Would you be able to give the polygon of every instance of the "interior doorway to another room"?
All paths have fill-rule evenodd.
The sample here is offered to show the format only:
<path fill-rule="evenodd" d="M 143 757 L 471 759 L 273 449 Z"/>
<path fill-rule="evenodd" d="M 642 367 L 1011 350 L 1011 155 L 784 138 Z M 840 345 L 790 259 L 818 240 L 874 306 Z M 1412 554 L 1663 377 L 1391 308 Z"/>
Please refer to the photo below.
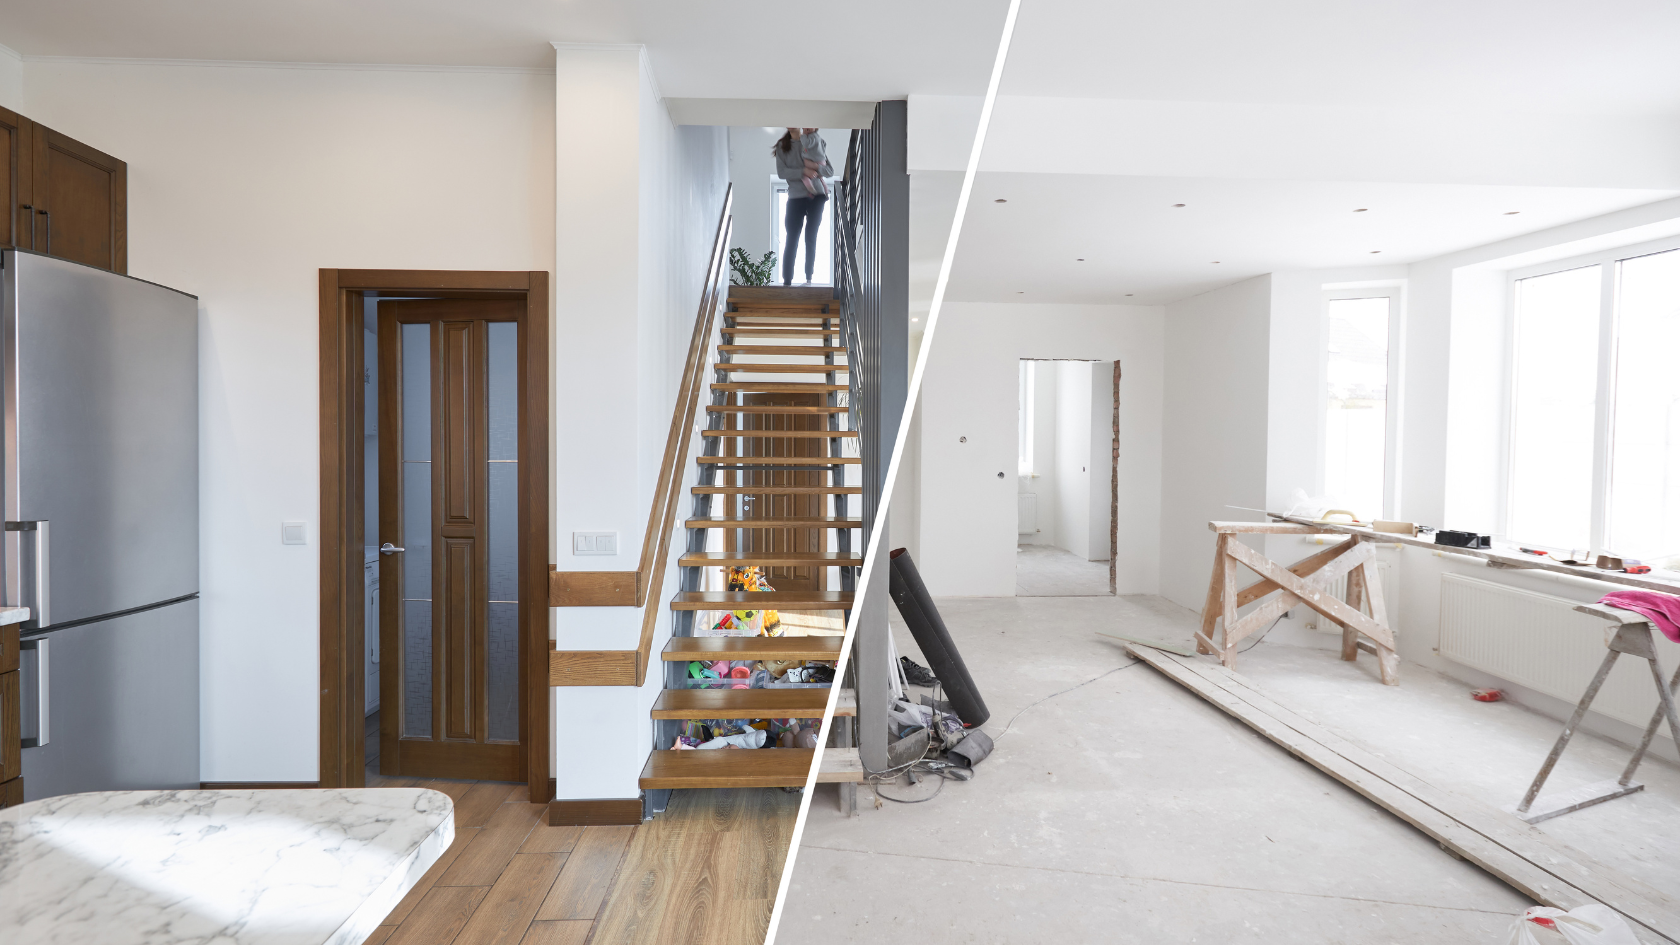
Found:
<path fill-rule="evenodd" d="M 1018 459 L 1016 596 L 1057 597 L 1113 595 L 1114 508 L 1117 497 L 1113 460 L 1118 446 L 1116 420 L 1119 373 L 1117 362 L 1021 359 L 1018 376 Z"/>
<path fill-rule="evenodd" d="M 383 776 L 528 782 L 534 803 L 553 797 L 548 771 L 547 492 L 547 274 L 322 270 L 322 653 L 321 786 L 359 786 Z"/>

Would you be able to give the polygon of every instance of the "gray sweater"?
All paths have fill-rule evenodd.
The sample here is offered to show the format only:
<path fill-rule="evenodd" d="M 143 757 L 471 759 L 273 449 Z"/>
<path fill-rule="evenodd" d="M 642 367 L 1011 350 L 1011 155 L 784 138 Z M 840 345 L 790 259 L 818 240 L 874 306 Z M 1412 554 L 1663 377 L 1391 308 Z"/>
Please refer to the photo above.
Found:
<path fill-rule="evenodd" d="M 788 151 L 782 152 L 779 143 L 775 146 L 775 155 L 778 177 L 788 181 L 788 198 L 793 199 L 811 196 L 803 184 L 805 170 L 804 161 L 807 156 L 820 167 L 820 175 L 825 178 L 833 178 L 834 172 L 826 155 L 824 143 L 819 133 L 812 133 L 796 138 Z"/>

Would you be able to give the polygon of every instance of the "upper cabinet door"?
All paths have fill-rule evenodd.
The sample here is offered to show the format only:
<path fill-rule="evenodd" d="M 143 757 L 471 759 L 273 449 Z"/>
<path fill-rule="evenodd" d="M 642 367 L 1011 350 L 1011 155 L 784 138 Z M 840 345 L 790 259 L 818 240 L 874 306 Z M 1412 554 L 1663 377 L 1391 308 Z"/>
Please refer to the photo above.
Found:
<path fill-rule="evenodd" d="M 15 113 L 0 107 L 0 205 L 4 210 L 4 220 L 0 220 L 0 247 L 32 248 L 30 233 L 33 211 L 31 198 L 33 155 L 31 136 L 32 122 Z"/>
<path fill-rule="evenodd" d="M 39 252 L 126 275 L 126 163 L 36 123 L 33 127 L 33 204 L 35 209 L 33 248 Z"/>

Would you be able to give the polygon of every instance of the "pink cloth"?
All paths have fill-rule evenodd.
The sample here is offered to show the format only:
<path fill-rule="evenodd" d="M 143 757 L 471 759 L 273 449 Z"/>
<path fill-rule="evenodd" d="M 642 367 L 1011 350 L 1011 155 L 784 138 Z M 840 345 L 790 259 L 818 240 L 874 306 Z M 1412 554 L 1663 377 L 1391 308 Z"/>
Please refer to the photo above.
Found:
<path fill-rule="evenodd" d="M 1676 642 L 1680 642 L 1680 596 L 1648 591 L 1634 590 L 1609 593 L 1601 598 L 1598 603 L 1608 606 L 1636 612 L 1649 618 L 1664 635 Z"/>

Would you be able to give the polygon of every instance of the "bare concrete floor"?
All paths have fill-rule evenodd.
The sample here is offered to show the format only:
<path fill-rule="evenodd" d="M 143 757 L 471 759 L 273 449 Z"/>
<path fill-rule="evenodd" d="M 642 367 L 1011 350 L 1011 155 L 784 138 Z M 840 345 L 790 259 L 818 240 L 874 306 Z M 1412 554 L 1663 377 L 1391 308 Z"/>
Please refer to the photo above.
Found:
<path fill-rule="evenodd" d="M 785 945 L 913 938 L 919 942 L 1500 943 L 1527 899 L 1473 865 L 1453 859 L 1428 838 L 1128 656 L 1097 629 L 1187 643 L 1195 615 L 1157 597 L 942 599 L 939 605 L 991 709 L 996 750 L 968 783 L 946 782 L 939 796 L 921 804 L 874 803 L 864 788 L 854 820 L 839 815 L 833 787 L 824 785 L 813 800 L 777 940 Z M 1400 688 L 1380 686 L 1369 657 L 1350 665 L 1308 640 L 1266 640 L 1242 655 L 1239 670 L 1318 721 L 1435 783 L 1500 806 L 1519 796 L 1561 725 L 1512 703 L 1473 703 L 1462 684 L 1404 663 Z M 1647 792 L 1546 823 L 1541 829 L 1665 891 L 1680 892 L 1680 770 L 1654 758 L 1641 770 Z M 1553 778 L 1557 787 L 1614 776 L 1627 755 L 1624 747 L 1579 734 Z M 901 781 L 879 792 L 906 800 L 929 796 L 938 781 L 911 787 Z M 901 651 L 922 659 L 901 625 L 894 628 Z"/>
<path fill-rule="evenodd" d="M 1110 596 L 1109 563 L 1089 561 L 1058 546 L 1041 544 L 1022 544 L 1017 546 L 1016 595 L 1038 597 Z"/>

